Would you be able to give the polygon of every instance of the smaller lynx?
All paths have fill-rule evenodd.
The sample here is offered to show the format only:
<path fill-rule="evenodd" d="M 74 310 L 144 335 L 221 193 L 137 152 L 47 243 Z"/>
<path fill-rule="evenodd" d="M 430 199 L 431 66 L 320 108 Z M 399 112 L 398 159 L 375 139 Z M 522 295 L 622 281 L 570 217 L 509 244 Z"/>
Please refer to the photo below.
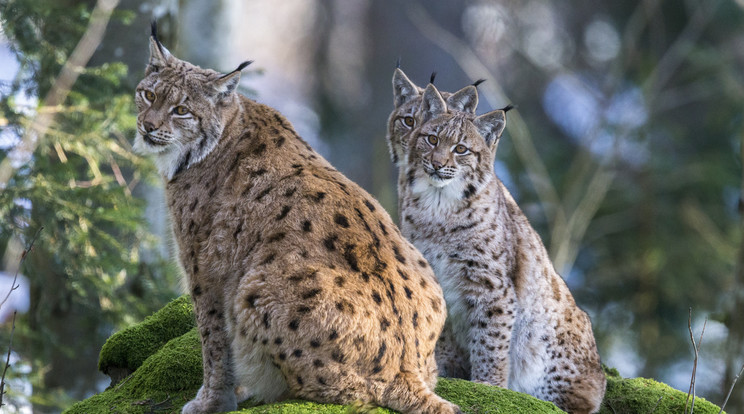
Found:
<path fill-rule="evenodd" d="M 444 329 L 451 329 L 459 351 L 469 363 L 458 367 L 455 360 L 441 375 L 451 375 L 450 371 L 469 371 L 472 380 L 510 388 L 546 400 L 571 413 L 593 413 L 599 409 L 605 390 L 605 381 L 588 316 L 578 307 L 564 282 L 554 269 L 540 238 L 493 171 L 494 151 L 505 125 L 505 111 L 499 110 L 476 116 L 458 111 L 448 111 L 447 103 L 432 84 L 425 89 L 416 117 L 420 124 L 411 133 L 408 143 L 409 152 L 402 198 L 402 231 L 426 257 L 442 285 L 448 308 L 448 322 Z"/>

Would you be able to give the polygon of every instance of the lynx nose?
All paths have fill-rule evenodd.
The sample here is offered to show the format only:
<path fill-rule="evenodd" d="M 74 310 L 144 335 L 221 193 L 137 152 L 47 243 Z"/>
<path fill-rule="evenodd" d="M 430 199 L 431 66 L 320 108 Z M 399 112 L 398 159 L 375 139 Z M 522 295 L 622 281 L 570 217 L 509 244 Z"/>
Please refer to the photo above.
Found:
<path fill-rule="evenodd" d="M 443 165 L 441 162 L 434 160 L 432 160 L 432 165 L 435 170 L 436 171 L 437 171 L 443 167 Z"/>
<path fill-rule="evenodd" d="M 143 124 L 144 127 L 147 133 L 150 133 L 156 130 L 157 128 L 151 122 L 145 121 Z"/>

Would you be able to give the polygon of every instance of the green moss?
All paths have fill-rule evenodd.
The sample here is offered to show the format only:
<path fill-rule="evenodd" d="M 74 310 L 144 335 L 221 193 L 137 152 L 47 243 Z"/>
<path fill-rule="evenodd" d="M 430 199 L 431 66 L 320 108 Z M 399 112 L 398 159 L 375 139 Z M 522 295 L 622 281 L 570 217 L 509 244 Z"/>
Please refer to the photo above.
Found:
<path fill-rule="evenodd" d="M 118 371 L 127 375 L 136 370 L 147 358 L 153 354 L 171 339 L 181 336 L 195 327 L 195 322 L 192 305 L 189 296 L 185 295 L 172 301 L 160 310 L 140 323 L 115 334 L 105 343 L 101 351 L 98 365 L 101 372 L 114 376 L 113 372 Z"/>
<path fill-rule="evenodd" d="M 188 297 L 181 297 L 142 323 L 113 336 L 109 342 L 116 338 L 116 345 L 106 345 L 100 354 L 114 360 L 111 349 L 116 349 L 118 361 L 136 361 L 136 357 L 143 360 L 132 375 L 100 394 L 71 406 L 64 414 L 93 413 L 177 413 L 183 405 L 194 397 L 202 381 L 201 356 L 198 332 L 193 326 L 193 318 Z M 655 381 L 641 378 L 623 380 L 616 370 L 605 368 L 608 380 L 607 393 L 600 414 L 645 413 L 663 414 L 683 412 L 686 394 Z M 437 394 L 461 407 L 465 413 L 561 413 L 554 405 L 517 392 L 461 380 L 441 378 L 436 389 Z M 241 404 L 238 413 L 286 414 L 303 413 L 343 414 L 366 411 L 347 406 L 291 400 L 278 403 L 255 406 L 251 401 Z M 701 398 L 695 398 L 695 414 L 718 413 L 719 408 Z M 182 335 L 165 342 L 167 337 L 183 327 L 187 319 L 191 327 Z M 371 411 L 379 414 L 390 414 L 391 410 L 381 408 Z M 171 330 L 167 325 L 173 325 L 184 323 L 180 328 Z M 152 340 L 162 341 L 165 345 L 152 346 Z"/>
<path fill-rule="evenodd" d="M 683 413 L 687 397 L 687 393 L 672 388 L 665 384 L 649 379 L 642 378 L 624 379 L 618 376 L 608 376 L 607 391 L 599 414 L 619 414 L 652 413 L 656 414 L 673 413 Z M 700 397 L 696 397 L 694 409 L 695 414 L 718 414 L 721 408 Z"/>

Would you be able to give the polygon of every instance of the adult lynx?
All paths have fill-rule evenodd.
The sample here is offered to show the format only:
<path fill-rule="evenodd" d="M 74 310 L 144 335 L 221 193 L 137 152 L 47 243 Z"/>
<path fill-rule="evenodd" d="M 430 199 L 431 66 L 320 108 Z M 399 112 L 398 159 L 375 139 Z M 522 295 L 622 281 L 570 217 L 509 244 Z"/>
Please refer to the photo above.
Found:
<path fill-rule="evenodd" d="M 264 401 L 293 397 L 333 403 L 369 402 L 409 413 L 455 413 L 460 409 L 432 393 L 437 379 L 434 348 L 446 315 L 442 291 L 425 259 L 402 236 L 382 207 L 368 194 L 337 171 L 298 136 L 286 119 L 276 111 L 236 93 L 241 67 L 226 75 L 200 68 L 172 56 L 156 39 L 154 25 L 149 66 L 136 91 L 138 130 L 134 149 L 152 155 L 165 181 L 167 200 L 180 262 L 186 275 L 201 336 L 204 378 L 196 398 L 184 407 L 185 414 L 234 410 L 237 402 L 235 387 L 241 385 L 248 395 Z"/>
<path fill-rule="evenodd" d="M 447 324 L 461 358 L 439 364 L 454 372 L 469 372 L 470 379 L 513 389 L 553 402 L 560 408 L 573 413 L 592 413 L 598 410 L 605 391 L 605 378 L 601 368 L 589 318 L 577 305 L 564 282 L 554 269 L 540 238 L 493 171 L 494 151 L 505 125 L 505 111 L 499 110 L 477 116 L 459 111 L 448 111 L 448 105 L 433 85 L 429 85 L 423 94 L 417 116 L 418 126 L 410 132 L 401 210 L 401 230 L 428 260 L 442 285 L 449 312 Z"/>

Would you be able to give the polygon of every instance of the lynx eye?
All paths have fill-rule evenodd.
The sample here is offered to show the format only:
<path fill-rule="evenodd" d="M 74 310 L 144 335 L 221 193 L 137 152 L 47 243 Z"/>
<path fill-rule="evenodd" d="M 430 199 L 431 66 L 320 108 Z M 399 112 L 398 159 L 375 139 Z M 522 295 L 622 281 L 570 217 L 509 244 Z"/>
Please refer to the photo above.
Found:
<path fill-rule="evenodd" d="M 455 153 L 459 154 L 463 154 L 467 152 L 468 150 L 468 149 L 465 145 L 459 144 L 454 148 Z"/>
<path fill-rule="evenodd" d="M 414 123 L 414 118 L 409 116 L 405 117 L 404 117 L 403 121 L 405 125 L 409 127 L 413 127 Z"/>
<path fill-rule="evenodd" d="M 151 102 L 155 100 L 156 99 L 156 95 L 154 92 L 150 91 L 145 91 L 144 94 L 145 98 L 149 101 Z"/>
<path fill-rule="evenodd" d="M 435 135 L 428 135 L 427 138 L 427 142 L 432 145 L 435 146 L 437 145 L 438 141 L 438 137 Z"/>
<path fill-rule="evenodd" d="M 173 112 L 178 115 L 185 115 L 189 113 L 189 109 L 184 106 L 178 106 L 174 108 Z"/>

